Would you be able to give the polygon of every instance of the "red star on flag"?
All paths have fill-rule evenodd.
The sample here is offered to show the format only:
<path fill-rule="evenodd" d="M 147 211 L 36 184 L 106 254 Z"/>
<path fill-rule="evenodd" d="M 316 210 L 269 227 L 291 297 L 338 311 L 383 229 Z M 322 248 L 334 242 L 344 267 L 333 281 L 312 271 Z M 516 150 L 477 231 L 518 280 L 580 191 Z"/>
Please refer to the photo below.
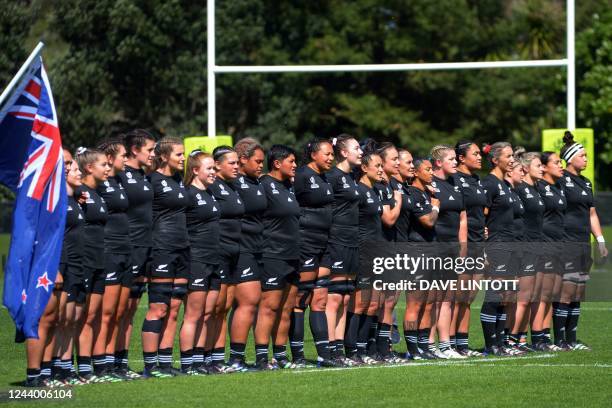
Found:
<path fill-rule="evenodd" d="M 49 284 L 50 286 L 52 282 L 48 279 L 47 273 L 46 271 L 43 275 L 38 278 L 36 288 L 43 287 L 48 293 L 49 289 Z"/>
<path fill-rule="evenodd" d="M 21 296 L 22 305 L 23 304 L 25 304 L 27 299 L 27 297 L 25 289 L 23 289 Z"/>

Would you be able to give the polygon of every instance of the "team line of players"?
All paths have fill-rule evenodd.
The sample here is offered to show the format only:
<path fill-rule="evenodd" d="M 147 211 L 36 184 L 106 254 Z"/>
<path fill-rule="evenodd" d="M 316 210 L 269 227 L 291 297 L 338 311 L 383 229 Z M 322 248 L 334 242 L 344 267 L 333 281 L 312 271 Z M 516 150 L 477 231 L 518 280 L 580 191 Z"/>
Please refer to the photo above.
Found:
<path fill-rule="evenodd" d="M 534 350 L 587 349 L 574 336 L 591 255 L 582 249 L 570 269 L 558 263 L 553 249 L 548 257 L 520 254 L 528 260 L 512 267 L 504 243 L 520 241 L 547 242 L 574 241 L 578 247 L 588 244 L 591 232 L 603 244 L 590 182 L 579 174 L 586 166 L 586 151 L 567 133 L 561 154 L 513 152 L 511 144 L 499 142 L 481 149 L 475 142 L 461 141 L 454 147 L 436 145 L 428 158 L 414 158 L 408 150 L 368 139 L 360 142 L 346 133 L 331 140 L 315 139 L 306 144 L 302 166 L 298 168 L 294 149 L 276 144 L 266 152 L 254 138 L 241 139 L 234 147 L 218 146 L 211 155 L 196 149 L 186 157 L 182 140 L 169 137 L 157 141 L 144 130 L 133 130 L 117 140 L 107 140 L 96 148 L 78 148 L 74 157 L 65 149 L 68 193 L 68 209 L 62 259 L 52 298 L 39 325 L 39 340 L 28 339 L 28 385 L 59 385 L 269 369 L 305 367 L 309 364 L 304 355 L 305 310 L 310 308 L 309 323 L 317 353 L 317 366 L 327 367 L 404 362 L 408 359 L 464 358 L 482 354 L 468 348 L 469 307 L 477 291 L 406 290 L 406 310 L 402 321 L 408 352 L 405 357 L 393 352 L 390 339 L 398 291 L 375 291 L 365 277 L 358 276 L 360 246 L 379 241 L 397 242 L 500 243 L 487 249 L 488 278 L 502 279 L 511 267 L 520 284 L 512 302 L 505 291 L 488 290 L 480 315 L 486 345 L 484 354 L 515 355 Z M 128 368 L 128 356 L 135 312 L 145 290 L 150 303 L 141 330 L 144 370 L 141 375 Z M 181 369 L 171 366 L 180 306 L 185 312 L 179 329 Z M 245 364 L 246 342 L 252 328 L 255 341 L 256 365 Z M 492 172 L 481 180 L 476 173 L 482 166 L 482 152 L 487 155 Z M 466 273 L 452 278 L 478 281 L 483 275 Z M 229 362 L 225 362 L 226 337 L 229 331 Z M 552 320 L 556 343 L 549 340 Z M 528 326 L 531 330 L 532 345 L 526 343 Z M 267 355 L 272 342 L 273 360 Z M 285 349 L 290 343 L 291 361 Z M 265 161 L 269 172 L 262 175 Z"/>

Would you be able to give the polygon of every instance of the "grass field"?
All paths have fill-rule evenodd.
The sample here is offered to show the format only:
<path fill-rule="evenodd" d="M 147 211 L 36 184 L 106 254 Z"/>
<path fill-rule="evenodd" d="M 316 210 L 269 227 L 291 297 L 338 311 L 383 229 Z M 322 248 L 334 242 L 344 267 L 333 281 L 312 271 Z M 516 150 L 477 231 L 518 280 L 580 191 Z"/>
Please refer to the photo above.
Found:
<path fill-rule="evenodd" d="M 14 328 L 6 309 L 0 309 L 0 403 L 17 406 L 133 407 L 188 406 L 348 406 L 467 406 L 471 407 L 512 406 L 567 406 L 610 407 L 612 401 L 612 302 L 583 303 L 580 328 L 578 337 L 593 347 L 593 352 L 549 353 L 534 353 L 525 357 L 499 358 L 480 358 L 461 361 L 417 363 L 401 366 L 378 366 L 361 368 L 250 373 L 200 377 L 189 377 L 110 384 L 99 384 L 73 388 L 72 400 L 8 401 L 7 394 L 8 389 L 15 389 L 25 376 L 25 355 L 23 345 L 13 343 Z M 145 309 L 142 305 L 137 318 L 130 364 L 135 369 L 142 369 L 139 332 Z M 482 335 L 477 315 L 479 310 L 476 304 L 472 321 L 470 347 L 482 348 Z M 307 357 L 313 358 L 315 353 L 311 338 L 307 335 L 305 347 Z M 0 235 L 0 253 L 6 253 L 8 238 Z M 253 344 L 249 344 L 247 359 L 254 360 Z M 606 230 L 607 241 L 612 241 L 612 228 Z M 403 305 L 399 305 L 398 315 L 403 314 Z M 405 343 L 397 346 L 398 350 L 405 350 Z"/>

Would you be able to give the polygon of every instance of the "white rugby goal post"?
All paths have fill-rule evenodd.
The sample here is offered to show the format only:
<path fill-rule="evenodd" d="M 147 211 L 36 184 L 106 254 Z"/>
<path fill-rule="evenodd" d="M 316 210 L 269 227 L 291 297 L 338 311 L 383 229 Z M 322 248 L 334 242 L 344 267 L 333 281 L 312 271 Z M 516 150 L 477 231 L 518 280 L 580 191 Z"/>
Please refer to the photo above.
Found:
<path fill-rule="evenodd" d="M 423 63 L 380 64 L 340 65 L 281 65 L 247 66 L 217 66 L 215 58 L 215 0 L 207 0 L 207 95 L 208 117 L 208 137 L 216 137 L 216 91 L 215 78 L 216 74 L 238 73 L 242 74 L 255 73 L 300 73 L 335 72 L 354 72 L 448 70 L 506 68 L 567 67 L 567 127 L 570 131 L 575 129 L 575 22 L 575 0 L 566 0 L 566 19 L 567 23 L 566 42 L 566 58 L 550 60 L 529 60 L 473 62 Z"/>

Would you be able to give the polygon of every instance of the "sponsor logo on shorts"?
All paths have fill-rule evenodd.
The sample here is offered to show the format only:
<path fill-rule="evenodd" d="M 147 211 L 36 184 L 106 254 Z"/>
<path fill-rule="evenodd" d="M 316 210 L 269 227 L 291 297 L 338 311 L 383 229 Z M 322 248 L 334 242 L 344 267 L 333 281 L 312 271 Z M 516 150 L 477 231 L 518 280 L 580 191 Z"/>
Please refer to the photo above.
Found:
<path fill-rule="evenodd" d="M 271 277 L 273 278 L 269 278 L 266 280 L 266 284 L 271 285 L 278 285 L 278 282 L 275 281 L 279 278 L 275 277 Z"/>
<path fill-rule="evenodd" d="M 167 270 L 168 264 L 161 264 L 156 267 L 156 272 L 168 272 L 168 268 Z"/>
<path fill-rule="evenodd" d="M 204 286 L 204 284 L 202 282 L 205 280 L 202 278 L 197 278 L 199 279 L 195 279 L 192 284 L 194 286 Z"/>
<path fill-rule="evenodd" d="M 337 261 L 336 263 L 335 261 L 332 267 L 334 269 L 338 269 L 343 268 L 343 261 Z"/>
<path fill-rule="evenodd" d="M 311 258 L 309 259 L 304 262 L 304 266 L 313 266 L 314 264 L 314 258 Z"/>
<path fill-rule="evenodd" d="M 106 279 L 109 280 L 116 280 L 116 272 L 111 272 L 106 275 Z"/>
<path fill-rule="evenodd" d="M 544 267 L 547 269 L 553 268 L 552 267 L 552 263 L 553 262 L 549 261 L 545 263 Z"/>
<path fill-rule="evenodd" d="M 504 264 L 500 264 L 502 265 L 498 265 L 496 269 L 498 271 L 505 271 L 506 269 L 505 270 L 506 265 Z"/>
<path fill-rule="evenodd" d="M 248 267 L 242 271 L 241 276 L 242 277 L 252 276 L 253 274 L 253 272 L 251 272 L 251 267 Z"/>
<path fill-rule="evenodd" d="M 530 271 L 534 270 L 534 265 L 532 264 L 530 264 L 526 266 L 525 269 L 526 271 Z"/>
<path fill-rule="evenodd" d="M 574 269 L 573 266 L 573 262 L 566 262 L 565 264 L 565 268 L 568 269 Z"/>

